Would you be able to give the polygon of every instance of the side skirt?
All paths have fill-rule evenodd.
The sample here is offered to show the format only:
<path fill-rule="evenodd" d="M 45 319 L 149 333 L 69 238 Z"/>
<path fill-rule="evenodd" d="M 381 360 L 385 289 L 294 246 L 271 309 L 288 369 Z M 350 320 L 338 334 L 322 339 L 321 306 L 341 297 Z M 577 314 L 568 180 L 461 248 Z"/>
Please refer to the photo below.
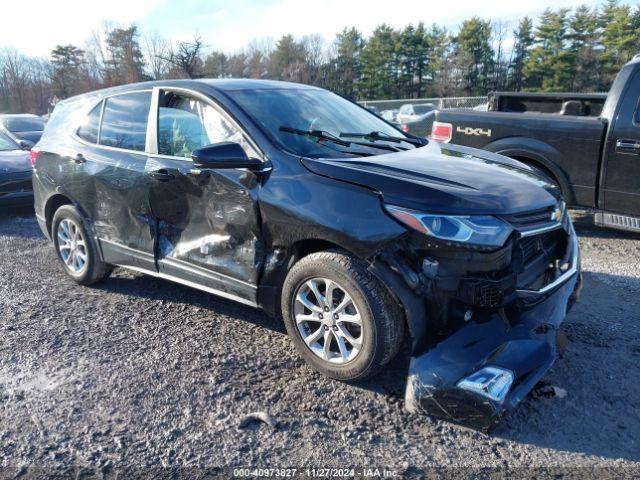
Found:
<path fill-rule="evenodd" d="M 118 266 L 123 268 L 141 273 L 155 277 L 164 279 L 212 294 L 228 299 L 236 301 L 243 304 L 257 308 L 260 307 L 254 302 L 227 292 L 226 292 L 202 285 L 167 274 L 129 265 L 123 265 L 115 264 Z"/>

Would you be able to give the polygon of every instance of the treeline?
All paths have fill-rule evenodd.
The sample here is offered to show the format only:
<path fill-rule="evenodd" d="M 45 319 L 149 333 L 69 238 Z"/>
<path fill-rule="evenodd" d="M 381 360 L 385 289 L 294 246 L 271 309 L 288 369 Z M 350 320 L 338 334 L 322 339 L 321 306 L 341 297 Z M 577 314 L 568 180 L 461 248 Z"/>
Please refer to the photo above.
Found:
<path fill-rule="evenodd" d="M 536 20 L 525 16 L 515 25 L 473 17 L 462 22 L 455 33 L 435 25 L 416 24 L 398 30 L 382 24 L 366 39 L 356 28 L 345 29 L 330 43 L 317 34 L 296 38 L 288 34 L 276 41 L 252 41 L 241 51 L 232 54 L 208 49 L 199 36 L 185 42 L 172 43 L 160 35 L 141 35 L 136 26 L 106 26 L 82 46 L 58 45 L 47 59 L 29 58 L 12 49 L 0 52 L 0 112 L 47 112 L 55 101 L 90 90 L 127 83 L 154 79 L 211 77 L 216 78 L 238 77 L 286 80 L 322 86 L 355 99 L 378 99 L 484 95 L 493 90 L 562 91 L 607 91 L 620 67 L 640 51 L 640 6 L 632 7 L 610 0 L 596 9 L 582 6 L 572 9 L 545 10 Z"/>

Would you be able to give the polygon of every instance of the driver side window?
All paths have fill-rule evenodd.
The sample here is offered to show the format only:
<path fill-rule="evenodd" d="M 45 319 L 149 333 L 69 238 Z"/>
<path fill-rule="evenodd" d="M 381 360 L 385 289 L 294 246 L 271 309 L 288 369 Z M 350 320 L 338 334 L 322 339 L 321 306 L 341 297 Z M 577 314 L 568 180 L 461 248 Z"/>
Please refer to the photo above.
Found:
<path fill-rule="evenodd" d="M 169 92 L 161 92 L 158 115 L 158 153 L 162 155 L 189 158 L 192 151 L 206 145 L 224 142 L 235 142 L 241 144 L 249 156 L 257 156 L 240 131 L 223 116 L 217 109 L 202 101 L 181 93 Z"/>

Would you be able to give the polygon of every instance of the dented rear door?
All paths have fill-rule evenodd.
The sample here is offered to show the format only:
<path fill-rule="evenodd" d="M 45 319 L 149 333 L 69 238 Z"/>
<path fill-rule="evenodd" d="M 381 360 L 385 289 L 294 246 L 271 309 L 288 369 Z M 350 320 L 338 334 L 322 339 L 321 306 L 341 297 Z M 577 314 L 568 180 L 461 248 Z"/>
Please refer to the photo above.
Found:
<path fill-rule="evenodd" d="M 263 255 L 259 228 L 257 200 L 259 180 L 256 174 L 245 169 L 195 170 L 190 157 L 191 151 L 202 146 L 223 141 L 236 141 L 244 146 L 252 157 L 256 155 L 239 128 L 207 98 L 196 93 L 177 89 L 156 89 L 154 96 L 157 131 L 157 152 L 148 157 L 145 172 L 148 178 L 150 209 L 156 223 L 155 256 L 157 269 L 161 275 L 246 303 L 255 304 L 257 277 Z"/>

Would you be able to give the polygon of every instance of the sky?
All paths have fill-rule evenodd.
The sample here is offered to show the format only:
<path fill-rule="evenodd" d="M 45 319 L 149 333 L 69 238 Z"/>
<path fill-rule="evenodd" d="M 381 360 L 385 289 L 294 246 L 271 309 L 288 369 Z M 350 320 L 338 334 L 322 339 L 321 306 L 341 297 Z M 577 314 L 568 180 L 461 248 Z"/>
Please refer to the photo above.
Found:
<path fill-rule="evenodd" d="M 367 36 L 379 24 L 384 23 L 397 28 L 422 21 L 426 24 L 436 23 L 454 30 L 460 22 L 474 15 L 489 19 L 513 22 L 526 15 L 537 16 L 546 8 L 574 7 L 580 4 L 595 6 L 603 2 L 588 0 L 455 0 L 441 3 L 430 0 L 404 0 L 396 3 L 401 8 L 392 8 L 395 2 L 388 0 L 131 0 L 91 1 L 87 0 L 14 0 L 0 4 L 0 10 L 3 20 L 0 30 L 0 48 L 15 48 L 31 56 L 48 56 L 56 44 L 73 44 L 82 46 L 92 33 L 107 22 L 124 25 L 135 23 L 143 35 L 160 34 L 174 41 L 188 40 L 199 34 L 209 48 L 230 52 L 238 51 L 254 39 L 276 39 L 289 32 L 297 37 L 309 34 L 319 34 L 330 41 L 342 28 L 354 26 Z"/>

